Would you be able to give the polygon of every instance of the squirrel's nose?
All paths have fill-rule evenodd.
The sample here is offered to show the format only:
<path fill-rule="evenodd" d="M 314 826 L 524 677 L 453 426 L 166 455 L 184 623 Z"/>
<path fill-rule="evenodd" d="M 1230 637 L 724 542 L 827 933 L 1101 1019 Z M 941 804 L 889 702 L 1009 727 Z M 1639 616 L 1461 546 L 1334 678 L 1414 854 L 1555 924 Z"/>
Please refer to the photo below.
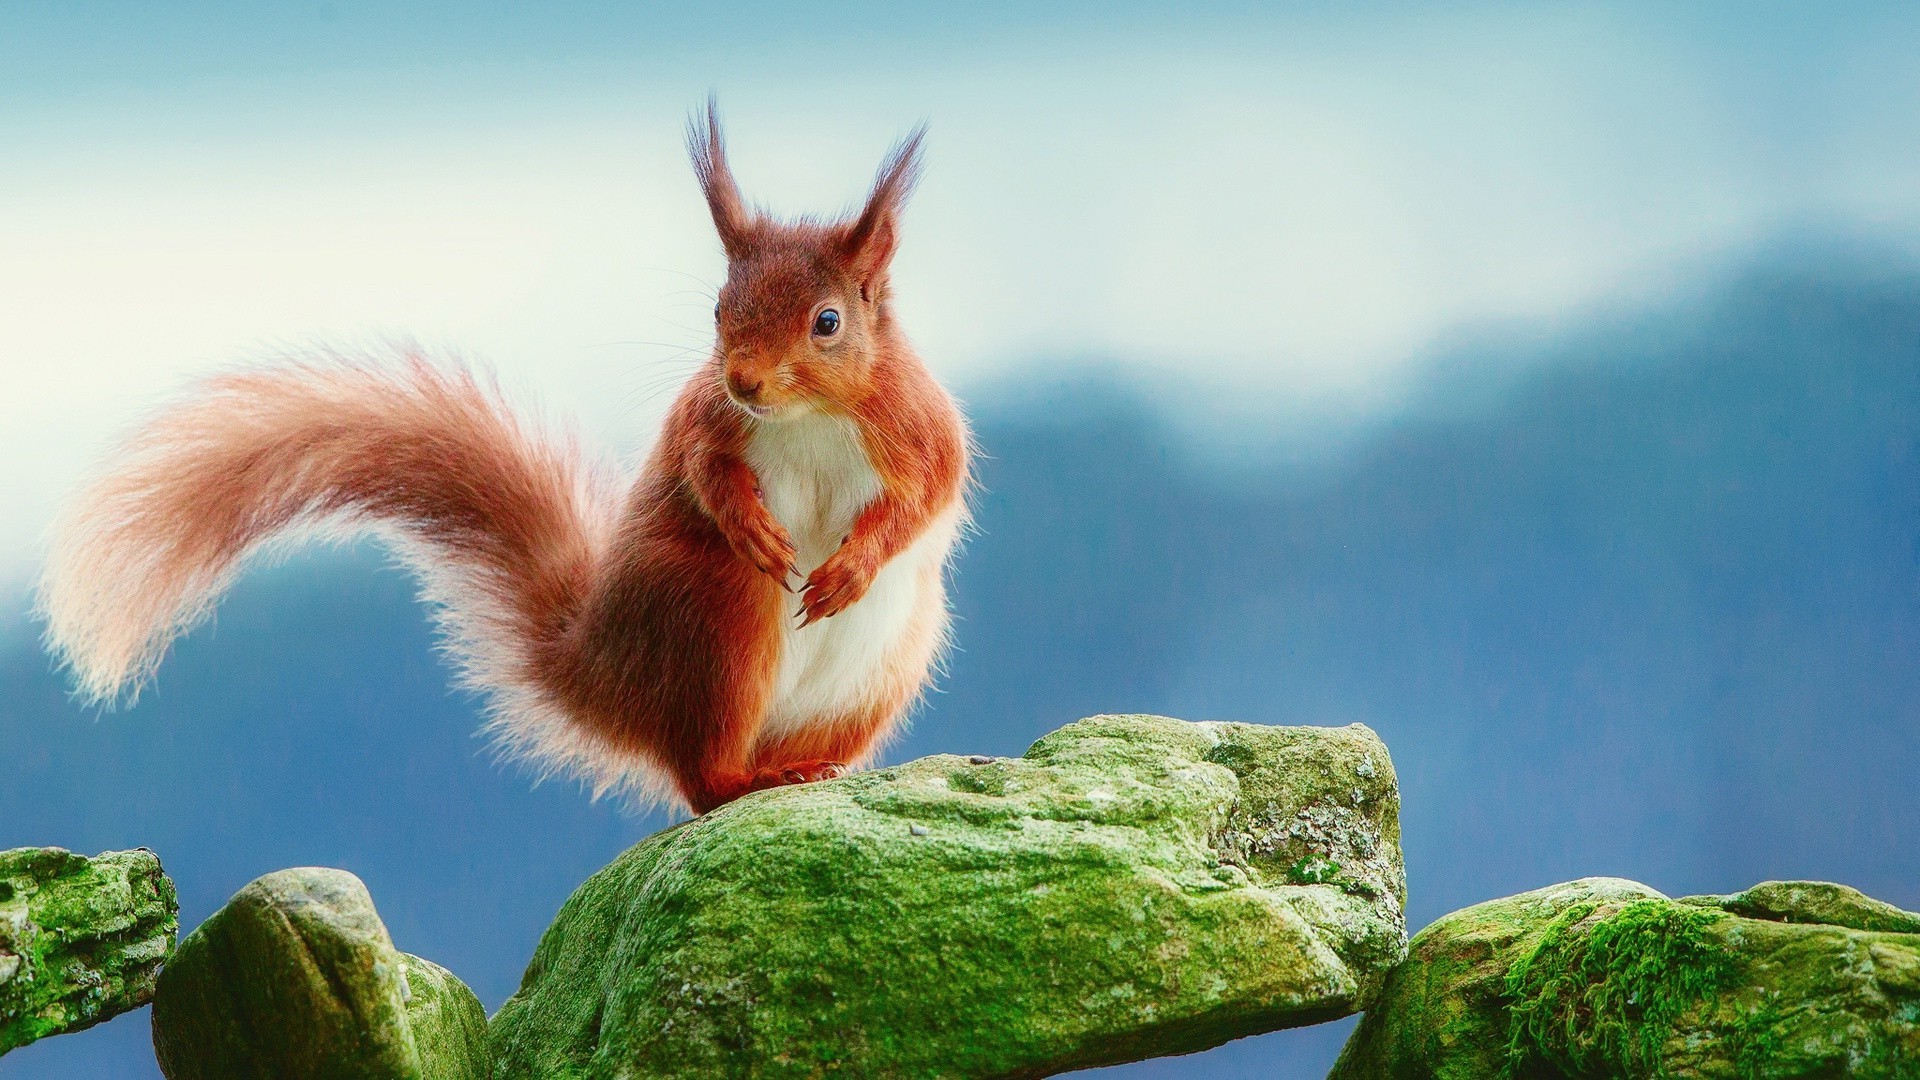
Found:
<path fill-rule="evenodd" d="M 737 397 L 749 401 L 756 399 L 764 387 L 764 380 L 759 378 L 750 378 L 738 372 L 728 374 L 727 379 L 729 387 Z"/>

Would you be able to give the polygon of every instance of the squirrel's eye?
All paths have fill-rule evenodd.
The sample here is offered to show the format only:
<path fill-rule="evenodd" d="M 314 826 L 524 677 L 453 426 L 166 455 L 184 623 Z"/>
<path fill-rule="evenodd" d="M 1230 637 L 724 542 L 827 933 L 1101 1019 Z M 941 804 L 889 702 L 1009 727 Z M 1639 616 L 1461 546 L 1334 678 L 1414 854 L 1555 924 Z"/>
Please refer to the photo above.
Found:
<path fill-rule="evenodd" d="M 716 303 L 714 310 L 714 317 L 717 323 L 719 319 L 721 310 L 720 305 Z"/>
<path fill-rule="evenodd" d="M 837 333 L 841 320 L 839 313 L 835 310 L 830 308 L 821 311 L 816 317 L 812 330 L 814 336 L 829 337 Z"/>

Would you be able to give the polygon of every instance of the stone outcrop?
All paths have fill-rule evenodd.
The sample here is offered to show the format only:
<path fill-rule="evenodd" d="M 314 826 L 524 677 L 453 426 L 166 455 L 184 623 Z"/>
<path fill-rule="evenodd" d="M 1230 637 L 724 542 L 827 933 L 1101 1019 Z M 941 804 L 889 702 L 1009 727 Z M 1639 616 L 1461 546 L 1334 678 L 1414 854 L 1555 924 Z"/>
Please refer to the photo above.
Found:
<path fill-rule="evenodd" d="M 161 976 L 154 1000 L 153 1034 L 156 1053 L 168 1080 L 297 1080 L 352 1077 L 370 1080 L 484 1080 L 488 1075 L 484 1010 L 470 990 L 442 968 L 396 950 L 360 879 L 341 870 L 304 868 L 280 871 L 253 881 L 182 941 Z"/>
<path fill-rule="evenodd" d="M 1843 1077 L 1892 1080 L 1920 1077 L 1920 918 L 1842 886 L 1815 882 L 1768 882 L 1729 896 L 1670 899 L 1640 884 L 1616 879 L 1585 879 L 1478 905 L 1448 915 L 1423 930 L 1348 1044 L 1329 1080 L 1554 1080 L 1659 1077 L 1681 1080 Z"/>
<path fill-rule="evenodd" d="M 491 1073 L 491 1058 L 487 1041 L 487 1015 L 473 991 L 449 971 L 418 956 L 402 953 L 408 991 L 405 1010 L 421 1063 L 419 1075 L 423 1080 L 487 1080 Z"/>
<path fill-rule="evenodd" d="M 1397 788 L 1385 747 L 1367 728 L 1283 728 L 1102 715 L 1048 734 L 1019 758 L 937 756 L 856 776 L 757 793 L 642 841 L 579 888 L 546 933 L 517 992 L 490 1024 L 474 994 L 447 970 L 396 949 L 360 879 L 339 869 L 291 869 L 254 880 L 175 948 L 175 889 L 148 850 L 84 857 L 54 847 L 0 851 L 0 1052 L 153 1002 L 154 1048 L 168 1080 L 637 1080 L 644 1077 L 1032 1077 L 1207 1048 L 1229 1039 L 1366 1011 L 1328 1080 L 1920 1080 L 1920 916 L 1833 883 L 1773 880 L 1730 895 L 1670 898 L 1634 881 L 1593 877 L 1480 904 L 1445 916 L 1406 942 Z"/>
<path fill-rule="evenodd" d="M 1367 1006 L 1405 949 L 1397 787 L 1385 748 L 1367 728 L 1281 728 L 1111 715 L 1082 721 L 1043 737 L 1020 759 L 938 756 L 837 780 L 758 793 L 643 841 L 578 889 L 545 936 L 518 991 L 491 1025 L 497 1080 L 634 1076 L 717 1077 L 773 1076 L 1024 1077 L 1205 1048 L 1238 1036 L 1331 1019 Z"/>
<path fill-rule="evenodd" d="M 59 848 L 23 848 L 0 852 L 0 1054 L 43 1037 L 82 1029 L 149 1002 L 161 964 L 173 946 L 177 925 L 177 902 L 173 884 L 162 871 L 158 857 L 144 849 L 104 853 L 91 859 Z"/>

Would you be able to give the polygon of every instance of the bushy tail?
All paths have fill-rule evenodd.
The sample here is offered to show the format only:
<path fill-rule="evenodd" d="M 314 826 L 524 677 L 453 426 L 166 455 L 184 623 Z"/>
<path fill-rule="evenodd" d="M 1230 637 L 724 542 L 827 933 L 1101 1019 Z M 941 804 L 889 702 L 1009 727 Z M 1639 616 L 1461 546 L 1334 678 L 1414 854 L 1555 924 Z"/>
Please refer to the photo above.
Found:
<path fill-rule="evenodd" d="M 612 475 L 584 464 L 570 439 L 551 439 L 523 427 L 491 389 L 459 365 L 440 367 L 409 350 L 395 364 L 329 356 L 215 378 L 151 419 L 125 443 L 57 523 L 37 600 L 50 647 L 74 671 L 82 696 L 100 702 L 133 695 L 153 673 L 171 640 L 205 617 L 248 558 L 269 542 L 370 527 L 383 532 L 423 581 L 467 683 L 494 695 L 496 718 L 514 744 L 517 712 L 526 712 L 524 735 L 553 726 L 543 658 L 586 596 L 618 506 Z"/>

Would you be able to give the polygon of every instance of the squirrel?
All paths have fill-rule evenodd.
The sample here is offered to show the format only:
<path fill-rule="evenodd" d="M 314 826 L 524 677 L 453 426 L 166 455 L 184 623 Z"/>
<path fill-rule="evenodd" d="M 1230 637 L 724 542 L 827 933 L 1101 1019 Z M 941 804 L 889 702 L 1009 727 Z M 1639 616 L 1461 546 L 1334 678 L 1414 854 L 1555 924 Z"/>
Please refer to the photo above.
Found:
<path fill-rule="evenodd" d="M 902 206 L 919 175 L 922 125 L 892 149 L 861 209 L 838 220 L 779 221 L 745 204 L 728 163 L 713 101 L 688 122 L 687 148 L 727 260 L 712 353 L 678 393 L 648 461 L 622 492 L 618 476 L 583 459 L 574 441 L 522 423 L 492 382 L 408 348 L 392 361 L 325 353 L 214 377 L 139 427 L 57 521 L 36 600 L 50 650 L 73 671 L 82 698 L 105 703 L 139 692 L 173 639 L 204 618 L 249 556 L 272 540 L 373 528 L 419 577 L 463 682 L 488 696 L 489 728 L 508 752 L 585 779 L 597 797 L 610 791 L 705 812 L 755 790 L 834 777 L 868 762 L 923 691 L 948 639 L 945 573 L 966 519 L 972 442 L 960 409 L 910 347 L 892 308 L 888 271 L 898 243 Z"/>

